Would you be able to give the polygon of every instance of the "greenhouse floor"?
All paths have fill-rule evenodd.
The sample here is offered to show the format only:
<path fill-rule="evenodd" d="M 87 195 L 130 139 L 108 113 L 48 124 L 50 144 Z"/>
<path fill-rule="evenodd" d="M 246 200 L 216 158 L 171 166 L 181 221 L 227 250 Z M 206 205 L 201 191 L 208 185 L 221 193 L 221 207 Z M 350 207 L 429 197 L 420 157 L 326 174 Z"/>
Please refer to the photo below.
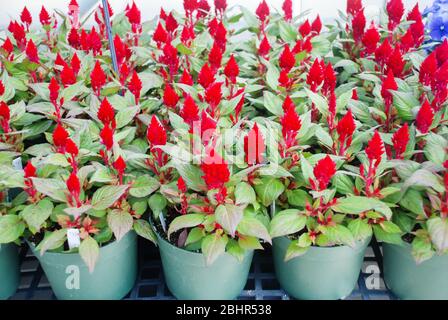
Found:
<path fill-rule="evenodd" d="M 139 243 L 141 253 L 138 279 L 135 286 L 125 299 L 138 300 L 162 300 L 175 299 L 171 294 L 165 284 L 162 268 L 158 251 L 154 246 L 146 242 Z M 238 299 L 243 300 L 292 300 L 281 288 L 276 278 L 273 266 L 271 252 L 267 250 L 263 252 L 256 252 L 246 286 Z M 347 300 L 390 300 L 396 298 L 386 288 L 380 271 L 382 260 L 381 245 L 373 241 L 367 250 L 361 274 L 356 287 Z M 38 261 L 25 246 L 21 252 L 21 283 L 19 289 L 11 299 L 16 300 L 41 300 L 56 299 Z"/>

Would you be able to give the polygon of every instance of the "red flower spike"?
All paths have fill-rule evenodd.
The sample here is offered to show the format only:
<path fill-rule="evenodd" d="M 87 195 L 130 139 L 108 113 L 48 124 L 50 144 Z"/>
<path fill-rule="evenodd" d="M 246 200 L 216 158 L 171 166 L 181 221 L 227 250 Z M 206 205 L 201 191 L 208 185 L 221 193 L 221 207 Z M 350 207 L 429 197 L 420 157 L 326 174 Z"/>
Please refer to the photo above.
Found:
<path fill-rule="evenodd" d="M 222 157 L 217 154 L 214 150 L 211 150 L 206 156 L 202 163 L 200 167 L 204 174 L 202 177 L 208 189 L 219 189 L 224 187 L 224 184 L 228 182 L 230 177 L 230 173 L 227 164 Z"/>
<path fill-rule="evenodd" d="M 166 84 L 163 96 L 163 101 L 165 105 L 169 108 L 175 108 L 179 100 L 179 97 L 176 92 L 170 84 Z"/>
<path fill-rule="evenodd" d="M 190 42 L 195 38 L 194 27 L 185 25 L 182 30 L 181 37 L 181 42 L 187 46 L 190 46 Z"/>
<path fill-rule="evenodd" d="M 127 17 L 130 24 L 133 25 L 140 25 L 141 23 L 141 13 L 134 1 L 132 5 L 126 12 L 126 17 Z"/>
<path fill-rule="evenodd" d="M 59 95 L 60 86 L 55 77 L 52 77 L 49 84 L 48 89 L 49 87 L 50 96 L 49 94 L 50 100 L 53 104 L 57 104 L 57 100 Z"/>
<path fill-rule="evenodd" d="M 307 37 L 304 41 L 303 43 L 302 50 L 307 51 L 305 52 L 311 53 L 311 52 L 313 48 L 312 44 L 311 39 L 310 37 Z"/>
<path fill-rule="evenodd" d="M 163 55 L 160 60 L 160 61 L 168 66 L 171 74 L 176 74 L 178 70 L 179 61 L 178 54 L 178 50 L 170 43 L 166 43 L 163 49 Z"/>
<path fill-rule="evenodd" d="M 0 95 L 1 97 L 4 93 L 5 92 L 5 88 L 3 83 L 0 79 Z"/>
<path fill-rule="evenodd" d="M 135 103 L 138 104 L 139 104 L 140 94 L 141 96 L 142 83 L 136 71 L 134 71 L 130 81 L 128 84 L 128 88 L 135 98 Z"/>
<path fill-rule="evenodd" d="M 290 21 L 292 20 L 293 15 L 292 0 L 284 0 L 282 7 L 282 9 L 284 13 L 285 20 L 289 22 Z"/>
<path fill-rule="evenodd" d="M 205 92 L 205 99 L 207 103 L 209 103 L 213 110 L 212 115 L 214 115 L 214 109 L 218 106 L 222 99 L 222 82 L 216 82 L 208 87 Z"/>
<path fill-rule="evenodd" d="M 216 11 L 223 13 L 226 10 L 227 6 L 227 1 L 225 0 L 214 0 L 214 3 Z"/>
<path fill-rule="evenodd" d="M 369 141 L 365 151 L 369 160 L 372 162 L 376 159 L 376 165 L 377 165 L 381 162 L 382 156 L 385 152 L 384 148 L 384 144 L 377 130 L 375 132 L 371 140 Z"/>
<path fill-rule="evenodd" d="M 4 101 L 0 101 L 0 125 L 2 128 L 4 133 L 8 133 L 10 130 L 9 124 L 10 118 L 10 111 L 9 107 Z"/>
<path fill-rule="evenodd" d="M 46 25 L 50 25 L 51 23 L 51 18 L 48 12 L 47 11 L 43 5 L 42 8 L 40 12 L 39 17 L 41 24 L 45 26 Z"/>
<path fill-rule="evenodd" d="M 279 81 L 279 85 L 284 88 L 289 88 L 289 87 L 291 84 L 291 82 L 287 71 L 285 70 L 281 70 L 280 75 L 278 81 Z"/>
<path fill-rule="evenodd" d="M 215 131 L 216 131 L 217 123 L 204 109 L 201 114 L 201 129 L 200 127 L 201 133 L 201 138 L 204 145 L 208 144 Z"/>
<path fill-rule="evenodd" d="M 285 100 L 282 106 L 283 112 L 286 113 L 291 107 L 294 111 L 295 109 L 295 105 L 293 101 L 292 100 L 289 95 L 287 96 L 286 96 Z"/>
<path fill-rule="evenodd" d="M 387 70 L 392 70 L 393 74 L 394 73 L 395 77 L 401 77 L 402 75 L 405 64 L 402 53 L 401 52 L 401 46 L 397 43 L 394 49 L 387 62 Z"/>
<path fill-rule="evenodd" d="M 421 13 L 420 12 L 418 2 L 409 13 L 407 17 L 407 21 L 415 21 L 409 27 L 412 33 L 415 42 L 415 46 L 417 47 L 421 45 L 424 39 L 425 27 L 423 22 Z"/>
<path fill-rule="evenodd" d="M 113 130 L 107 125 L 105 125 L 101 131 L 100 133 L 101 143 L 105 146 L 107 150 L 111 150 L 113 146 Z"/>
<path fill-rule="evenodd" d="M 172 12 L 166 17 L 165 22 L 166 29 L 169 33 L 173 33 L 178 27 L 178 23 L 174 16 Z"/>
<path fill-rule="evenodd" d="M 165 145 L 167 142 L 167 134 L 165 129 L 162 124 L 159 120 L 154 114 L 151 119 L 150 125 L 148 126 L 147 135 L 147 139 L 149 142 L 151 146 L 161 145 Z"/>
<path fill-rule="evenodd" d="M 305 22 L 300 25 L 299 30 L 298 28 L 300 35 L 301 33 L 302 38 L 304 38 L 310 34 L 311 32 L 311 26 L 308 19 L 306 19 Z"/>
<path fill-rule="evenodd" d="M 248 165 L 254 165 L 263 163 L 263 155 L 266 149 L 264 139 L 258 127 L 256 122 L 249 132 L 244 138 L 244 144 L 245 160 Z"/>
<path fill-rule="evenodd" d="M 365 49 L 364 53 L 368 55 L 374 53 L 380 40 L 380 35 L 373 21 L 372 21 L 370 26 L 369 29 L 367 29 L 362 38 L 362 44 L 364 45 Z"/>
<path fill-rule="evenodd" d="M 363 0 L 347 0 L 347 2 L 346 11 L 349 15 L 354 16 L 360 11 L 363 10 L 362 1 Z"/>
<path fill-rule="evenodd" d="M 10 39 L 7 37 L 3 44 L 1 48 L 7 52 L 9 56 L 14 50 L 14 47 Z"/>
<path fill-rule="evenodd" d="M 57 66 L 63 67 L 67 65 L 67 64 L 64 59 L 63 59 L 59 53 L 58 52 L 54 63 Z"/>
<path fill-rule="evenodd" d="M 271 46 L 268 40 L 266 35 L 265 34 L 262 40 L 258 49 L 258 52 L 260 56 L 265 57 L 268 55 L 271 49 Z"/>
<path fill-rule="evenodd" d="M 336 114 L 337 99 L 335 94 L 334 90 L 330 91 L 328 106 L 329 104 L 329 114 L 330 120 L 329 122 L 330 128 L 334 129 L 334 122 Z"/>
<path fill-rule="evenodd" d="M 227 38 L 227 30 L 224 25 L 222 21 L 220 21 L 217 25 L 217 27 L 214 35 L 214 39 L 218 44 L 223 52 L 225 52 L 226 48 Z"/>
<path fill-rule="evenodd" d="M 311 31 L 315 33 L 316 34 L 320 34 L 320 33 L 322 29 L 322 23 L 319 15 L 317 15 L 317 16 L 311 25 Z"/>
<path fill-rule="evenodd" d="M 88 37 L 89 45 L 89 49 L 92 50 L 95 55 L 97 54 L 101 54 L 102 50 L 102 44 L 100 35 L 97 32 L 95 28 L 96 27 L 92 27 L 91 31 Z"/>
<path fill-rule="evenodd" d="M 211 49 L 208 57 L 208 61 L 213 69 L 215 70 L 219 68 L 220 68 L 222 60 L 222 52 L 220 47 L 217 43 L 216 41 L 215 41 Z"/>
<path fill-rule="evenodd" d="M 419 79 L 420 81 L 423 85 L 430 86 L 431 84 L 434 80 L 434 75 L 436 74 L 438 67 L 438 63 L 435 52 L 432 52 L 432 53 L 428 55 L 424 61 L 420 64 Z"/>
<path fill-rule="evenodd" d="M 27 25 L 27 27 L 28 29 L 32 22 L 32 17 L 29 11 L 26 6 L 25 6 L 23 10 L 20 15 L 21 21 Z"/>
<path fill-rule="evenodd" d="M 236 82 L 236 78 L 238 77 L 239 73 L 239 67 L 233 54 L 232 54 L 224 69 L 224 73 L 230 80 L 234 85 Z"/>
<path fill-rule="evenodd" d="M 210 35 L 213 37 L 215 37 L 218 26 L 219 23 L 217 18 L 215 17 L 208 23 L 208 27 Z"/>
<path fill-rule="evenodd" d="M 68 138 L 66 141 L 65 146 L 65 151 L 71 155 L 72 157 L 76 157 L 78 155 L 79 151 L 78 147 L 77 146 L 72 139 Z"/>
<path fill-rule="evenodd" d="M 413 35 L 410 28 L 409 28 L 405 34 L 401 37 L 400 41 L 402 52 L 402 53 L 406 53 L 410 50 L 415 47 L 415 43 Z"/>
<path fill-rule="evenodd" d="M 118 35 L 117 34 L 114 38 L 114 47 L 116 52 L 117 60 L 118 65 L 120 65 L 126 61 L 131 57 L 132 53 L 128 46 L 124 43 Z"/>
<path fill-rule="evenodd" d="M 349 143 L 354 132 L 356 128 L 355 122 L 351 111 L 352 110 L 348 110 L 348 111 L 344 117 L 338 122 L 336 129 L 338 134 L 340 144 L 346 144 L 346 147 L 349 147 Z"/>
<path fill-rule="evenodd" d="M 208 63 L 206 63 L 201 69 L 198 76 L 198 83 L 205 89 L 213 83 L 215 82 L 215 74 L 211 69 Z"/>
<path fill-rule="evenodd" d="M 76 80 L 76 75 L 73 70 L 70 66 L 66 65 L 62 70 L 60 74 L 62 85 L 63 83 L 64 87 L 75 84 L 77 79 Z"/>
<path fill-rule="evenodd" d="M 197 10 L 198 8 L 198 0 L 183 0 L 183 6 L 185 11 L 187 15 L 187 16 L 191 16 L 193 12 Z"/>
<path fill-rule="evenodd" d="M 182 177 L 179 177 L 177 182 L 177 186 L 180 192 L 184 194 L 187 192 L 187 187 L 185 182 Z"/>
<path fill-rule="evenodd" d="M 179 82 L 186 85 L 193 86 L 194 84 L 194 83 L 193 79 L 191 75 L 187 69 L 184 69 L 181 77 Z"/>
<path fill-rule="evenodd" d="M 160 15 L 160 19 L 165 20 L 166 20 L 167 16 L 167 15 L 164 9 L 162 7 L 160 10 L 159 17 Z M 129 10 L 129 5 L 127 5 L 127 10 L 124 11 L 127 11 Z"/>
<path fill-rule="evenodd" d="M 386 108 L 387 109 L 389 109 L 393 102 L 393 96 L 391 92 L 391 90 L 395 91 L 398 90 L 398 86 L 395 80 L 394 74 L 393 74 L 392 70 L 389 70 L 386 77 L 383 81 L 381 90 L 381 94 L 385 102 Z"/>
<path fill-rule="evenodd" d="M 24 177 L 27 178 L 36 177 L 37 170 L 36 169 L 33 165 L 31 161 L 29 160 L 27 163 L 27 164 L 24 169 Z"/>
<path fill-rule="evenodd" d="M 156 43 L 160 44 L 161 43 L 166 43 L 166 42 L 168 38 L 168 34 L 160 22 L 159 22 L 157 26 L 153 35 L 153 39 Z"/>
<path fill-rule="evenodd" d="M 336 87 L 336 81 L 337 83 L 336 75 L 333 68 L 332 64 L 329 62 L 326 66 L 324 71 L 323 80 L 322 93 L 323 91 L 324 95 L 328 95 L 329 93 L 334 91 Z"/>
<path fill-rule="evenodd" d="M 199 120 L 199 109 L 193 98 L 188 93 L 185 98 L 184 105 L 180 112 L 180 115 L 186 123 L 190 125 L 190 127 L 192 126 L 194 122 Z"/>
<path fill-rule="evenodd" d="M 425 98 L 423 103 L 416 117 L 416 121 L 415 121 L 417 129 L 423 134 L 428 133 L 434 119 L 434 113 L 427 99 Z"/>
<path fill-rule="evenodd" d="M 310 86 L 312 91 L 314 92 L 316 91 L 318 86 L 323 82 L 323 72 L 321 64 L 318 59 L 315 59 L 308 73 L 306 83 Z"/>
<path fill-rule="evenodd" d="M 120 180 L 122 180 L 122 177 L 125 171 L 127 166 L 122 156 L 119 156 L 115 162 L 114 160 L 113 166 L 115 170 L 117 170 L 118 173 L 120 177 Z M 122 183 L 122 181 L 119 182 Z"/>
<path fill-rule="evenodd" d="M 35 63 L 39 63 L 39 59 L 37 47 L 35 45 L 32 39 L 30 39 L 27 44 L 26 49 L 26 53 L 28 60 Z"/>
<path fill-rule="evenodd" d="M 383 43 L 376 49 L 375 54 L 375 61 L 381 65 L 384 65 L 388 60 L 392 52 L 392 48 L 388 39 L 385 39 Z"/>
<path fill-rule="evenodd" d="M 355 42 L 360 42 L 363 36 L 365 27 L 366 25 L 366 20 L 363 9 L 356 14 L 352 20 L 352 24 L 353 36 Z"/>
<path fill-rule="evenodd" d="M 295 66 L 296 60 L 294 54 L 292 53 L 288 44 L 287 43 L 284 47 L 283 51 L 280 56 L 279 59 L 279 64 L 280 68 L 284 70 L 289 71 Z"/>
<path fill-rule="evenodd" d="M 448 62 L 448 39 L 445 39 L 437 48 L 436 50 L 435 50 L 438 63 L 439 66 L 443 65 L 447 60 Z"/>
<path fill-rule="evenodd" d="M 69 33 L 67 39 L 68 43 L 74 48 L 78 48 L 80 44 L 80 37 L 78 33 L 78 30 L 74 28 L 72 28 Z"/>
<path fill-rule="evenodd" d="M 352 100 L 356 100 L 356 102 L 359 98 L 358 97 L 358 93 L 356 88 L 354 88 L 352 92 L 352 96 L 351 98 Z"/>
<path fill-rule="evenodd" d="M 287 149 L 294 145 L 295 145 L 296 139 L 297 134 L 301 127 L 301 120 L 295 109 L 294 105 L 289 104 L 289 107 L 284 111 L 284 115 L 281 119 L 282 133 L 285 143 Z"/>
<path fill-rule="evenodd" d="M 74 52 L 73 56 L 70 63 L 75 74 L 78 74 L 81 67 L 81 62 L 75 51 L 75 54 Z"/>
<path fill-rule="evenodd" d="M 113 127 L 115 127 L 111 124 L 113 124 L 115 117 L 115 111 L 112 106 L 105 97 L 101 103 L 100 107 L 97 112 L 97 116 L 100 121 L 106 126 L 107 125 Z"/>
<path fill-rule="evenodd" d="M 68 138 L 68 132 L 59 124 L 58 124 L 55 129 L 52 136 L 53 138 L 53 144 L 60 149 L 62 149 L 64 148 Z"/>
<path fill-rule="evenodd" d="M 407 123 L 405 123 L 402 127 L 395 132 L 392 137 L 392 141 L 395 152 L 396 158 L 399 159 L 403 159 L 403 153 L 405 152 L 410 139 L 409 128 Z"/>
<path fill-rule="evenodd" d="M 207 0 L 199 0 L 198 3 L 198 5 L 197 18 L 200 19 L 206 16 L 207 16 L 211 9 L 209 4 Z"/>
<path fill-rule="evenodd" d="M 389 20 L 388 27 L 390 31 L 393 31 L 398 24 L 400 24 L 401 18 L 403 17 L 404 11 L 404 6 L 402 0 L 389 0 L 386 6 L 386 10 L 389 17 Z"/>
<path fill-rule="evenodd" d="M 106 82 L 106 75 L 101 67 L 101 63 L 97 60 L 93 69 L 90 75 L 91 81 L 91 85 L 93 90 L 98 96 L 100 95 L 100 91 Z"/>
<path fill-rule="evenodd" d="M 256 10 L 256 14 L 260 21 L 265 22 L 270 13 L 269 7 L 266 2 L 267 1 L 263 0 L 262 1 L 259 5 Z"/>
<path fill-rule="evenodd" d="M 329 155 L 326 156 L 326 157 L 318 161 L 313 170 L 314 175 L 318 184 L 317 186 L 319 191 L 320 190 L 324 190 L 327 188 L 330 181 L 336 172 L 336 165 Z"/>

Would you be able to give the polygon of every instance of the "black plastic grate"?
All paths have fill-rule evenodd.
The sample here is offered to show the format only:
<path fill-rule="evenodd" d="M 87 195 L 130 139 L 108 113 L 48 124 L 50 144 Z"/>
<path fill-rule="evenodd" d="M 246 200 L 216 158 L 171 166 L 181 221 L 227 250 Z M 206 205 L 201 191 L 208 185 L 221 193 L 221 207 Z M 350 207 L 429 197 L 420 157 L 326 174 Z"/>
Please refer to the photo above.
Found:
<path fill-rule="evenodd" d="M 162 300 L 175 299 L 171 294 L 165 284 L 159 254 L 154 246 L 146 242 L 140 242 L 140 265 L 137 283 L 125 299 L 140 300 Z M 270 250 L 263 252 L 256 252 L 245 288 L 238 299 L 243 300 L 288 300 L 292 299 L 281 288 L 276 278 Z M 395 298 L 387 289 L 381 276 L 382 254 L 380 245 L 373 241 L 366 251 L 364 264 L 356 287 L 347 300 L 390 300 Z M 20 286 L 17 292 L 11 299 L 28 299 L 36 300 L 55 299 L 50 286 L 37 260 L 28 249 L 24 247 L 21 252 L 21 272 L 22 276 Z"/>

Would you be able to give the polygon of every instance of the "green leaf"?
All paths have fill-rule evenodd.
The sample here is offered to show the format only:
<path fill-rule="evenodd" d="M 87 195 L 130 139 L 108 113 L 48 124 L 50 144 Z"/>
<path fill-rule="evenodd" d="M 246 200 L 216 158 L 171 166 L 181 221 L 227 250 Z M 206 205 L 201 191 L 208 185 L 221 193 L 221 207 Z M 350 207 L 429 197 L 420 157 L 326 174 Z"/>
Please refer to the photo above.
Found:
<path fill-rule="evenodd" d="M 201 247 L 202 252 L 205 258 L 206 265 L 208 266 L 212 265 L 215 260 L 222 254 L 225 252 L 226 244 L 227 246 L 228 239 L 226 235 L 219 235 L 218 233 L 214 233 L 205 237 L 202 242 Z"/>
<path fill-rule="evenodd" d="M 421 215 L 419 214 L 424 215 L 425 213 L 423 203 L 423 199 L 422 195 L 419 191 L 412 189 L 408 189 L 399 202 L 400 206 L 416 214 Z"/>
<path fill-rule="evenodd" d="M 202 228 L 196 227 L 192 229 L 191 229 L 187 237 L 185 244 L 185 246 L 195 243 L 201 240 L 205 235 L 204 229 Z"/>
<path fill-rule="evenodd" d="M 393 244 L 401 245 L 403 244 L 403 240 L 401 239 L 401 235 L 398 233 L 388 233 L 383 230 L 379 225 L 373 225 L 373 228 L 374 234 L 377 240 L 380 241 Z"/>
<path fill-rule="evenodd" d="M 295 42 L 297 39 L 297 32 L 296 28 L 294 28 L 292 24 L 288 23 L 284 20 L 279 20 L 278 24 L 279 30 L 279 34 L 282 40 L 286 42 Z"/>
<path fill-rule="evenodd" d="M 420 106 L 420 104 L 418 100 L 412 92 L 407 92 L 391 91 L 394 98 L 394 105 L 400 118 L 405 121 L 411 121 L 415 118 L 412 112 L 413 107 Z"/>
<path fill-rule="evenodd" d="M 432 248 L 431 240 L 430 242 L 429 239 L 424 239 L 419 237 L 415 237 L 412 243 L 412 254 L 417 263 L 418 264 L 419 264 L 433 257 L 435 252 Z"/>
<path fill-rule="evenodd" d="M 335 186 L 337 191 L 342 194 L 346 195 L 347 194 L 352 194 L 354 189 L 354 184 L 350 176 L 340 173 L 336 173 L 333 179 L 333 183 Z"/>
<path fill-rule="evenodd" d="M 284 260 L 286 262 L 292 259 L 303 255 L 308 251 L 310 247 L 303 247 L 299 246 L 299 244 L 297 240 L 293 241 L 292 241 L 288 247 L 286 253 Z"/>
<path fill-rule="evenodd" d="M 64 182 L 60 180 L 53 179 L 32 178 L 33 184 L 37 191 L 57 201 L 66 203 L 66 198 L 65 191 L 67 190 Z"/>
<path fill-rule="evenodd" d="M 273 114 L 277 116 L 281 116 L 283 113 L 282 105 L 283 103 L 281 99 L 276 95 L 275 95 L 269 91 L 264 91 L 264 105 L 267 110 Z"/>
<path fill-rule="evenodd" d="M 366 220 L 357 218 L 359 219 L 357 219 L 351 220 L 348 225 L 348 229 L 350 230 L 354 237 L 354 239 L 358 241 L 363 240 L 369 238 L 372 234 L 372 229 L 370 225 L 368 224 Z"/>
<path fill-rule="evenodd" d="M 84 261 L 88 267 L 90 273 L 93 273 L 96 263 L 99 257 L 99 252 L 100 254 L 98 243 L 91 237 L 89 236 L 81 242 L 79 249 L 79 253 L 81 257 Z"/>
<path fill-rule="evenodd" d="M 109 208 L 125 193 L 129 186 L 126 185 L 120 185 L 118 186 L 106 186 L 102 187 L 96 191 L 93 195 L 92 200 L 92 207 L 96 210 L 104 210 Z"/>
<path fill-rule="evenodd" d="M 246 252 L 245 249 L 242 248 L 236 240 L 232 239 L 230 239 L 227 244 L 226 251 L 228 253 L 235 257 L 238 261 L 242 262 L 244 260 L 245 252 Z"/>
<path fill-rule="evenodd" d="M 41 227 L 50 216 L 53 210 L 53 203 L 48 199 L 44 198 L 36 204 L 30 205 L 23 210 L 21 214 L 28 225 L 30 231 L 34 234 L 40 231 Z"/>
<path fill-rule="evenodd" d="M 259 220 L 257 218 L 245 216 L 240 222 L 237 228 L 238 232 L 245 236 L 251 236 L 256 237 L 270 243 L 272 242 L 268 231 L 264 224 Z"/>
<path fill-rule="evenodd" d="M 252 203 L 256 201 L 256 194 L 254 190 L 248 183 L 244 182 L 239 182 L 236 186 L 234 194 L 235 194 L 235 202 L 237 205 L 244 204 L 248 204 Z"/>
<path fill-rule="evenodd" d="M 204 221 L 205 217 L 203 214 L 188 214 L 180 216 L 177 217 L 172 221 L 170 225 L 167 233 L 168 239 L 170 239 L 170 235 L 175 232 L 181 229 L 195 227 L 200 224 Z"/>
<path fill-rule="evenodd" d="M 323 117 L 327 117 L 328 113 L 328 109 L 329 109 L 327 100 L 320 95 L 315 93 L 308 89 L 305 89 L 308 96 L 311 101 L 316 107 L 322 115 Z"/>
<path fill-rule="evenodd" d="M 270 224 L 270 234 L 272 238 L 279 237 L 287 235 L 294 234 L 302 230 L 305 226 L 307 218 L 303 215 L 301 215 L 299 210 L 292 209 L 288 209 L 280 212 L 273 217 Z"/>
<path fill-rule="evenodd" d="M 278 69 L 274 64 L 270 63 L 268 64 L 266 75 L 266 82 L 271 89 L 275 91 L 277 91 L 278 85 L 279 84 L 278 80 L 280 75 L 280 71 Z M 272 109 L 277 112 L 280 111 L 276 108 Z M 266 104 L 266 95 L 265 97 L 265 106 Z"/>
<path fill-rule="evenodd" d="M 302 169 L 302 174 L 306 183 L 308 183 L 310 179 L 314 180 L 315 179 L 313 171 L 313 168 L 307 159 L 302 155 L 301 154 L 300 165 Z"/>
<path fill-rule="evenodd" d="M 40 252 L 41 256 L 47 251 L 56 249 L 62 246 L 66 240 L 67 233 L 67 229 L 60 229 L 45 235 L 44 239 L 40 242 L 37 248 Z"/>
<path fill-rule="evenodd" d="M 342 244 L 347 245 L 351 247 L 354 247 L 356 243 L 355 244 L 355 239 L 353 235 L 350 230 L 346 227 L 342 225 L 333 225 L 335 226 L 326 227 L 323 233 L 327 236 L 330 241 L 336 244 Z"/>
<path fill-rule="evenodd" d="M 332 206 L 332 209 L 337 212 L 349 214 L 359 214 L 371 210 L 373 210 L 382 214 L 389 220 L 392 216 L 392 212 L 390 208 L 384 203 L 377 199 L 373 198 L 368 198 L 360 196 L 351 196 L 344 198 L 339 198 L 336 204 Z"/>
<path fill-rule="evenodd" d="M 132 185 L 132 186 L 129 191 L 130 194 L 135 197 L 140 198 L 145 197 L 151 194 L 157 190 L 160 186 L 160 184 L 158 180 L 148 175 L 142 175 L 137 178 L 137 179 Z"/>
<path fill-rule="evenodd" d="M 270 205 L 285 191 L 285 187 L 281 181 L 277 179 L 273 178 L 262 178 L 260 184 L 255 185 L 255 190 L 258 197 L 264 206 L 268 207 Z"/>
<path fill-rule="evenodd" d="M 247 236 L 241 236 L 241 234 L 238 240 L 239 245 L 244 249 L 248 250 L 252 250 L 263 249 L 263 247 L 260 243 L 259 239 L 257 237 Z"/>
<path fill-rule="evenodd" d="M 235 232 L 239 223 L 243 216 L 243 208 L 232 204 L 224 204 L 226 205 L 221 205 L 216 208 L 215 213 L 216 220 L 224 229 L 228 233 L 233 237 L 235 236 Z"/>
<path fill-rule="evenodd" d="M 286 190 L 287 199 L 289 204 L 296 207 L 303 208 L 306 206 L 306 203 L 310 203 L 312 202 L 312 198 L 308 193 L 307 191 L 301 189 L 297 189 L 291 190 L 287 189 L 289 190 Z"/>
<path fill-rule="evenodd" d="M 97 168 L 93 174 L 90 179 L 90 183 L 98 182 L 99 183 L 108 183 L 114 180 L 110 169 L 106 167 L 100 166 L 102 167 Z"/>
<path fill-rule="evenodd" d="M 125 109 L 119 111 L 116 115 L 116 125 L 118 129 L 119 129 L 129 124 L 135 117 L 139 112 L 141 107 L 137 106 L 131 106 L 133 107 L 128 107 Z"/>
<path fill-rule="evenodd" d="M 310 237 L 309 233 L 305 233 L 301 235 L 300 236 L 298 240 L 298 245 L 301 247 L 308 247 L 312 245 L 312 241 Z"/>
<path fill-rule="evenodd" d="M 402 231 L 397 225 L 390 221 L 383 221 L 380 225 L 383 229 L 385 232 L 390 233 L 402 233 Z"/>
<path fill-rule="evenodd" d="M 445 254 L 448 250 L 448 219 L 439 217 L 435 217 L 427 220 L 428 231 L 431 237 L 432 242 L 438 251 Z"/>
<path fill-rule="evenodd" d="M 426 142 L 424 150 L 425 156 L 428 160 L 438 165 L 442 165 L 445 160 L 445 151 L 448 147 L 447 140 L 441 136 L 431 132 L 426 136 Z"/>
<path fill-rule="evenodd" d="M 16 241 L 23 233 L 25 229 L 25 225 L 23 221 L 19 217 L 15 215 L 6 215 L 4 216 L 0 216 L 0 244 L 9 243 Z"/>
<path fill-rule="evenodd" d="M 419 169 L 412 174 L 403 184 L 403 190 L 407 190 L 407 188 L 412 187 L 417 187 L 432 188 L 438 192 L 444 192 L 445 188 L 438 178 L 435 174 L 425 169 Z"/>
<path fill-rule="evenodd" d="M 155 216 L 158 216 L 165 208 L 167 204 L 167 202 L 166 198 L 161 195 L 157 193 L 155 194 L 153 194 L 148 200 L 148 204 Z"/>
<path fill-rule="evenodd" d="M 135 220 L 133 225 L 134 229 L 135 232 L 140 236 L 154 243 L 155 244 L 157 244 L 157 238 L 151 226 L 147 221 L 140 219 L 139 220 Z"/>
<path fill-rule="evenodd" d="M 118 242 L 131 230 L 133 226 L 133 220 L 132 216 L 128 212 L 121 210 L 111 210 L 107 216 L 107 221 L 109 226 L 113 232 Z"/>

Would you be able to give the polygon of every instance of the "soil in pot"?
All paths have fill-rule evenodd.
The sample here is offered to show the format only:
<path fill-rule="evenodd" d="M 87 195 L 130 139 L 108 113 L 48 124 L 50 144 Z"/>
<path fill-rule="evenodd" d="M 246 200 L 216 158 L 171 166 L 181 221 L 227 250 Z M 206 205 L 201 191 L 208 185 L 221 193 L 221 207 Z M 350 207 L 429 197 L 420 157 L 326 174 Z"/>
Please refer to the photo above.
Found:
<path fill-rule="evenodd" d="M 0 244 L 0 300 L 7 299 L 13 295 L 16 291 L 18 287 L 20 279 L 20 269 L 19 262 L 18 247 L 14 244 Z"/>

